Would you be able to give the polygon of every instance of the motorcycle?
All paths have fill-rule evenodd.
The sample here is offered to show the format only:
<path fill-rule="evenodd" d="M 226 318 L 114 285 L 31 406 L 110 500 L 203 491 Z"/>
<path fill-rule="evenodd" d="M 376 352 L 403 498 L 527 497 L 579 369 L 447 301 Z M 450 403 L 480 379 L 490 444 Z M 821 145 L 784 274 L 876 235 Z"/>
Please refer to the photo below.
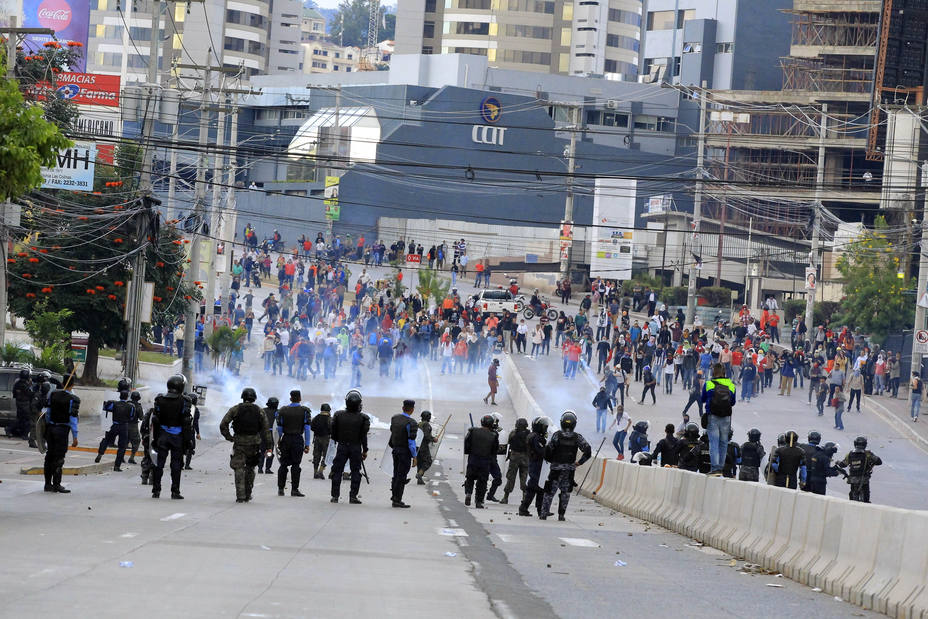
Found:
<path fill-rule="evenodd" d="M 559 312 L 553 308 L 549 300 L 545 296 L 540 296 L 540 308 L 526 305 L 522 311 L 523 316 L 526 320 L 530 320 L 536 316 L 536 314 L 545 316 L 550 320 L 555 320 L 559 317 Z"/>

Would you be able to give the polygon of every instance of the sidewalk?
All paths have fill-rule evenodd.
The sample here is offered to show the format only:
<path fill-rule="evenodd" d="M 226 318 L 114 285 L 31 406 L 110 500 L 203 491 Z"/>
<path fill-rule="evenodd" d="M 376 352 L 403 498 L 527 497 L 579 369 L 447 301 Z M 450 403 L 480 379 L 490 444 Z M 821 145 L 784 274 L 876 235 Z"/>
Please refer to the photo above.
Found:
<path fill-rule="evenodd" d="M 897 430 L 903 436 L 909 439 L 915 446 L 928 453 L 928 419 L 921 418 L 919 422 L 913 422 L 910 416 L 910 402 L 906 399 L 896 399 L 886 396 L 863 396 L 863 407 Z"/>

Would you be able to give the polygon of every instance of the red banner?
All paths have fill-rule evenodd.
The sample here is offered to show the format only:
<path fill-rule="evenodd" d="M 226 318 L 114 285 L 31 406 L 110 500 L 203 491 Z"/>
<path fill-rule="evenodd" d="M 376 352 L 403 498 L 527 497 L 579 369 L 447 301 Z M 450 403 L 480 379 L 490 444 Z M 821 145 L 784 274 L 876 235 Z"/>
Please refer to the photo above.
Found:
<path fill-rule="evenodd" d="M 57 75 L 57 89 L 65 99 L 68 99 L 77 104 L 119 107 L 120 95 L 120 75 L 109 75 L 82 73 L 63 73 Z"/>
<path fill-rule="evenodd" d="M 421 258 L 422 257 L 417 254 L 407 254 L 406 258 L 406 262 L 409 263 L 421 263 Z"/>

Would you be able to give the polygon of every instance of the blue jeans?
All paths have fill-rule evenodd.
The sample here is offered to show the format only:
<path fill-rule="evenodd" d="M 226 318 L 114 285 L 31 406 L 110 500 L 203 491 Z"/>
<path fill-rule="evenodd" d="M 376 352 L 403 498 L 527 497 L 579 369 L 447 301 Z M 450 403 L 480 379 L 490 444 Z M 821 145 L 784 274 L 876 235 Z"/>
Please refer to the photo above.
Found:
<path fill-rule="evenodd" d="M 731 427 L 731 416 L 719 417 L 710 413 L 709 418 L 708 429 L 707 429 L 710 453 L 711 471 L 722 471 L 727 453 L 728 438 Z"/>
<path fill-rule="evenodd" d="M 606 429 L 607 421 L 607 409 L 596 409 L 596 433 L 604 433 Z"/>
<path fill-rule="evenodd" d="M 748 401 L 754 396 L 754 389 L 753 380 L 742 380 L 742 393 L 741 402 Z"/>
<path fill-rule="evenodd" d="M 567 371 L 566 376 L 571 379 L 575 378 L 579 362 L 570 360 L 567 363 Z"/>
<path fill-rule="evenodd" d="M 913 419 L 917 419 L 919 415 L 920 411 L 921 399 L 921 395 L 911 395 L 911 402 L 910 415 Z"/>
<path fill-rule="evenodd" d="M 442 359 L 441 374 L 445 374 L 447 368 L 447 373 L 452 373 L 453 367 L 452 358 L 450 357 L 443 356 Z"/>
<path fill-rule="evenodd" d="M 624 455 L 624 446 L 627 433 L 624 429 L 621 431 L 617 431 L 614 436 L 613 444 L 619 455 Z"/>
<path fill-rule="evenodd" d="M 844 430 L 842 418 L 843 412 L 844 412 L 843 407 L 843 402 L 835 410 L 835 427 L 840 430 Z"/>

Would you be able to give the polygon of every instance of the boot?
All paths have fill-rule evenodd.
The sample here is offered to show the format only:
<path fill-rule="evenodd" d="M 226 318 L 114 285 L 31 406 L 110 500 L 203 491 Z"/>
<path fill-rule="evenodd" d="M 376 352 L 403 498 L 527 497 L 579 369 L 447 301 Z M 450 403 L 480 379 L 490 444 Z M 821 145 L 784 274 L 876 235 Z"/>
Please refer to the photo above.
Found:
<path fill-rule="evenodd" d="M 518 513 L 517 512 L 518 516 L 530 517 L 531 515 L 527 508 L 521 505 L 520 505 Z"/>
<path fill-rule="evenodd" d="M 357 496 L 350 496 L 349 499 L 349 503 L 352 504 L 363 504 Z"/>
<path fill-rule="evenodd" d="M 425 485 L 425 483 L 421 475 L 417 475 L 416 477 L 417 481 L 417 485 Z"/>
<path fill-rule="evenodd" d="M 134 459 L 134 455 L 133 455 L 127 460 L 128 464 L 137 464 L 136 460 Z"/>
<path fill-rule="evenodd" d="M 94 460 L 95 463 L 99 463 L 101 461 L 102 457 L 102 453 L 98 453 Z"/>
<path fill-rule="evenodd" d="M 508 499 L 510 492 L 506 491 L 504 491 L 504 495 L 502 499 L 499 502 L 502 504 L 508 504 Z"/>
<path fill-rule="evenodd" d="M 114 469 L 113 467 L 114 472 L 122 472 L 122 468 L 118 465 L 114 465 Z"/>
<path fill-rule="evenodd" d="M 192 470 L 192 468 L 190 465 L 192 458 L 192 454 L 188 453 L 185 457 L 185 461 L 184 470 Z"/>
<path fill-rule="evenodd" d="M 562 521 L 560 522 L 566 521 L 565 512 L 559 512 L 558 515 L 558 521 Z"/>
<path fill-rule="evenodd" d="M 472 498 L 470 494 L 468 494 L 465 496 L 465 500 L 464 502 L 465 506 L 470 506 Z"/>

